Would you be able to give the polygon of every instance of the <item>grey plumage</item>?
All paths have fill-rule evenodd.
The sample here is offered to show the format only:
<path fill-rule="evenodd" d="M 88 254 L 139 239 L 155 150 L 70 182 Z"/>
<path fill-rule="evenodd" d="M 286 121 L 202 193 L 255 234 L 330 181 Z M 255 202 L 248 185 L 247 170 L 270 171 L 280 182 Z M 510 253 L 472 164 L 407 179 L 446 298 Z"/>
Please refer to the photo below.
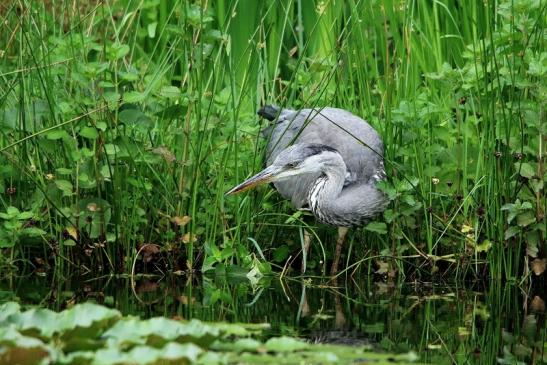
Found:
<path fill-rule="evenodd" d="M 307 205 L 319 220 L 328 224 L 345 227 L 360 225 L 367 219 L 384 210 L 388 202 L 385 196 L 376 186 L 377 181 L 385 179 L 383 159 L 383 144 L 377 132 L 364 120 L 345 110 L 333 108 L 304 109 L 297 111 L 269 105 L 260 109 L 258 114 L 275 123 L 263 130 L 264 137 L 269 138 L 266 151 L 266 169 L 233 189 L 229 193 L 243 191 L 260 183 L 272 181 L 282 196 L 291 200 L 294 207 L 300 209 Z"/>
<path fill-rule="evenodd" d="M 344 160 L 347 170 L 344 181 L 344 192 L 352 192 L 352 199 L 360 199 L 354 194 L 370 194 L 376 182 L 385 178 L 383 159 L 383 144 L 378 134 L 366 121 L 343 109 L 327 107 L 319 109 L 305 109 L 298 111 L 287 109 L 280 110 L 274 106 L 266 106 L 257 113 L 270 120 L 280 114 L 276 124 L 265 129 L 263 133 L 269 140 L 266 153 L 267 159 L 267 165 L 271 165 L 284 149 L 291 144 L 308 143 L 325 145 L 337 150 Z M 309 190 L 321 173 L 312 174 L 302 175 L 286 181 L 274 182 L 275 187 L 285 198 L 290 199 L 295 208 L 301 208 L 307 204 Z M 384 197 L 374 194 L 368 197 L 375 202 Z M 381 211 L 384 207 L 376 207 Z M 372 216 L 378 212 L 371 212 Z"/>

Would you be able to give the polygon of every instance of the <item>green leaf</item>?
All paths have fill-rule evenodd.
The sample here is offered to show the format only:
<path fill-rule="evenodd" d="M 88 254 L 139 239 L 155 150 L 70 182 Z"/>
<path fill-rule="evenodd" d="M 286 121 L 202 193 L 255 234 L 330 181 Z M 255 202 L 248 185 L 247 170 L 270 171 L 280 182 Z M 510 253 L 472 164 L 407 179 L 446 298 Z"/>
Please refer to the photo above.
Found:
<path fill-rule="evenodd" d="M 371 222 L 365 226 L 365 230 L 366 230 L 380 234 L 386 234 L 387 232 L 387 227 L 385 223 L 381 222 Z"/>
<path fill-rule="evenodd" d="M 232 343 L 220 342 L 215 347 L 216 349 L 226 351 L 235 351 L 240 352 L 245 351 L 249 351 L 253 352 L 258 350 L 262 345 L 262 343 L 254 339 L 246 338 L 242 338 L 244 339 L 239 339 Z"/>
<path fill-rule="evenodd" d="M 510 226 L 505 232 L 504 239 L 507 240 L 520 232 L 520 228 L 517 226 Z"/>
<path fill-rule="evenodd" d="M 92 139 L 92 140 L 97 139 L 99 135 L 96 129 L 96 128 L 85 126 L 80 130 L 79 135 L 85 138 Z"/>
<path fill-rule="evenodd" d="M 26 335 L 35 336 L 40 336 L 45 338 L 50 337 L 57 331 L 57 324 L 58 314 L 48 309 L 42 308 L 33 308 L 24 312 L 15 313 L 6 318 L 1 325 L 12 325 L 20 332 Z"/>
<path fill-rule="evenodd" d="M 291 352 L 298 351 L 306 349 L 310 346 L 308 343 L 295 339 L 291 337 L 281 336 L 283 337 L 273 338 L 269 339 L 265 344 L 266 349 L 271 352 Z"/>
<path fill-rule="evenodd" d="M 531 164 L 527 163 L 515 163 L 515 167 L 522 177 L 524 177 L 528 179 L 532 178 L 535 174 L 535 171 Z"/>
<path fill-rule="evenodd" d="M 225 260 L 228 258 L 232 257 L 234 254 L 234 249 L 230 247 L 225 247 L 227 248 L 222 249 L 221 254 L 220 253 L 221 260 Z"/>
<path fill-rule="evenodd" d="M 487 252 L 491 249 L 492 245 L 492 243 L 488 240 L 484 240 L 482 244 L 476 245 L 475 248 L 476 252 Z"/>
<path fill-rule="evenodd" d="M 64 246 L 68 246 L 71 247 L 76 245 L 76 242 L 75 241 L 71 239 L 66 239 L 68 240 L 64 240 L 63 243 Z"/>
<path fill-rule="evenodd" d="M 12 236 L 12 235 L 5 234 L 1 229 L 0 231 L 0 248 L 10 248 L 14 247 L 17 242 L 16 241 Z"/>
<path fill-rule="evenodd" d="M 105 131 L 106 131 L 108 126 L 106 122 L 102 121 L 97 121 L 95 125 L 97 129 L 98 129 L 104 132 Z"/>
<path fill-rule="evenodd" d="M 273 253 L 273 257 L 274 261 L 278 263 L 281 262 L 285 261 L 289 255 L 289 247 L 286 245 L 282 245 L 280 246 L 275 248 L 274 252 Z"/>
<path fill-rule="evenodd" d="M 14 218 L 20 214 L 20 212 L 18 208 L 11 206 L 9 206 L 6 211 L 6 212 L 10 218 Z"/>
<path fill-rule="evenodd" d="M 181 92 L 179 88 L 175 86 L 165 86 L 160 89 L 160 90 L 159 94 L 163 97 L 170 99 L 175 99 L 180 97 L 181 96 Z"/>
<path fill-rule="evenodd" d="M 541 192 L 542 189 L 543 191 L 544 185 L 543 181 L 542 181 L 538 179 L 532 179 L 531 181 L 530 179 L 530 184 L 532 188 L 532 189 L 536 194 Z"/>
<path fill-rule="evenodd" d="M 15 329 L 10 327 L 11 328 L 0 329 L 0 347 L 2 350 L 0 354 L 0 364 L 13 364 L 16 362 L 19 364 L 49 364 L 54 362 L 55 357 L 57 357 L 54 350 L 39 339 L 28 336 L 24 336 Z"/>
<path fill-rule="evenodd" d="M 126 352 L 116 348 L 111 348 L 101 349 L 95 352 L 92 357 L 94 364 L 114 365 L 121 364 L 194 364 L 198 361 L 198 356 L 203 353 L 203 350 L 194 344 L 189 344 L 169 343 L 161 348 L 156 348 L 148 346 L 137 346 Z"/>
<path fill-rule="evenodd" d="M 540 236 L 540 232 L 537 230 L 531 230 L 526 233 L 526 251 L 527 255 L 534 258 L 537 257 L 539 250 Z"/>
<path fill-rule="evenodd" d="M 143 93 L 135 91 L 130 91 L 125 93 L 124 92 L 123 98 L 124 102 L 129 103 L 139 103 L 145 100 L 146 95 Z"/>
<path fill-rule="evenodd" d="M 23 234 L 32 237 L 37 237 L 45 235 L 47 232 L 39 228 L 35 227 L 27 227 L 29 228 L 25 228 L 20 232 Z"/>
<path fill-rule="evenodd" d="M 57 168 L 56 170 L 56 174 L 59 175 L 70 175 L 72 174 L 72 170 L 67 168 Z"/>
<path fill-rule="evenodd" d="M 543 76 L 547 69 L 547 52 L 541 52 L 541 54 L 536 57 L 531 59 L 529 63 L 529 66 L 528 73 L 534 76 Z"/>
<path fill-rule="evenodd" d="M 103 165 L 100 169 L 100 173 L 103 178 L 108 181 L 108 179 L 109 181 L 112 177 L 109 165 Z"/>
<path fill-rule="evenodd" d="M 148 320 L 141 320 L 137 318 L 126 318 L 118 322 L 103 334 L 103 337 L 108 339 L 116 343 L 125 345 L 134 344 L 141 344 L 145 343 L 161 345 L 170 341 L 178 340 L 178 342 L 192 342 L 199 345 L 206 346 L 210 344 L 216 339 L 220 337 L 223 333 L 219 327 L 204 323 L 198 320 L 192 320 L 188 322 L 181 322 L 161 317 L 156 317 Z"/>
<path fill-rule="evenodd" d="M 526 202 L 523 202 L 520 208 L 520 210 L 526 210 L 533 209 L 533 206 L 531 202 L 527 201 L 524 201 Z"/>
<path fill-rule="evenodd" d="M 130 51 L 130 47 L 127 45 L 116 42 L 111 45 L 108 50 L 108 56 L 109 60 L 117 60 L 122 58 L 126 56 Z"/>
<path fill-rule="evenodd" d="M 17 219 L 22 220 L 26 220 L 30 219 L 34 217 L 34 213 L 30 211 L 24 211 L 26 212 L 21 212 L 21 213 L 17 215 Z"/>
<path fill-rule="evenodd" d="M 149 130 L 153 127 L 153 123 L 151 119 L 139 110 L 137 109 L 125 109 L 119 113 L 119 120 L 123 123 L 134 128 L 137 128 L 145 132 Z"/>
<path fill-rule="evenodd" d="M 60 189 L 63 193 L 63 196 L 69 196 L 73 195 L 73 185 L 70 181 L 64 180 L 55 180 L 55 184 L 59 190 Z"/>
<path fill-rule="evenodd" d="M 529 211 L 525 212 L 517 215 L 517 224 L 521 227 L 525 227 L 535 222 L 536 220 L 535 216 L 534 216 L 533 212 Z"/>
<path fill-rule="evenodd" d="M 159 24 L 156 22 L 152 22 L 154 23 L 149 23 L 147 27 L 148 37 L 151 38 L 155 38 L 157 26 Z"/>
<path fill-rule="evenodd" d="M 24 224 L 20 221 L 10 220 L 4 222 L 4 226 L 7 230 L 11 231 L 15 231 L 19 230 L 22 226 Z"/>
<path fill-rule="evenodd" d="M 68 134 L 65 130 L 57 129 L 46 133 L 45 135 L 47 139 L 51 140 L 68 139 L 70 138 Z"/>

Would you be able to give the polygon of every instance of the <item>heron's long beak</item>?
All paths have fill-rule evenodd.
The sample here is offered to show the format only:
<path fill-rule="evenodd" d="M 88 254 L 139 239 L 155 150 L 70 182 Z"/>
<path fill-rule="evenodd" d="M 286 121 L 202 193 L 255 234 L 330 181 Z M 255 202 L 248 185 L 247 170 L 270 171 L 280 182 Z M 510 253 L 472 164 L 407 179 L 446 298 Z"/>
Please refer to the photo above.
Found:
<path fill-rule="evenodd" d="M 283 170 L 276 166 L 270 166 L 265 169 L 242 183 L 234 187 L 225 194 L 227 195 L 236 194 L 250 189 L 262 184 L 270 182 L 274 180 L 277 174 L 278 174 Z"/>

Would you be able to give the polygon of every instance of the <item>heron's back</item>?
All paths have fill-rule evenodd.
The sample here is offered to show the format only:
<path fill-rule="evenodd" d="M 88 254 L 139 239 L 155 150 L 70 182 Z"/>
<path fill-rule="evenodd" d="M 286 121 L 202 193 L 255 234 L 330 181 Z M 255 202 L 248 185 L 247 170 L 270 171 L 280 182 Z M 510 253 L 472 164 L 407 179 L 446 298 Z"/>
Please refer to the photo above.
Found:
<path fill-rule="evenodd" d="M 364 120 L 343 109 L 325 107 L 325 108 L 294 110 L 284 109 L 280 111 L 278 122 L 264 132 L 269 140 L 266 153 L 267 165 L 271 164 L 283 149 L 295 143 L 320 143 L 334 148 L 339 151 L 346 164 L 347 174 L 345 185 L 349 185 L 357 183 L 367 183 L 373 180 L 380 180 L 384 177 L 383 154 L 383 144 L 377 132 Z M 306 200 L 310 185 L 317 179 L 317 175 L 297 176 L 290 180 L 275 183 L 276 189 L 286 198 L 290 200 L 297 209 L 307 204 Z M 259 114 L 269 118 L 278 114 L 278 110 L 271 106 L 267 106 L 260 110 Z"/>

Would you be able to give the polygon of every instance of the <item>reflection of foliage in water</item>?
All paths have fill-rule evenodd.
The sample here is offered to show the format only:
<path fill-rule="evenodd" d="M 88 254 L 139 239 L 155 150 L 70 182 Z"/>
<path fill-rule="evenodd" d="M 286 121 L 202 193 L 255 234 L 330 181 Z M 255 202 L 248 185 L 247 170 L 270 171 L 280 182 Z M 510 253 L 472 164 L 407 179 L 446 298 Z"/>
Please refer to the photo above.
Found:
<path fill-rule="evenodd" d="M 118 309 L 125 314 L 132 314 L 147 318 L 162 315 L 169 318 L 195 318 L 207 321 L 227 321 L 235 323 L 270 323 L 272 328 L 264 330 L 258 339 L 263 341 L 270 337 L 289 336 L 319 342 L 373 346 L 374 352 L 401 353 L 415 352 L 423 362 L 448 363 L 454 358 L 458 363 L 493 364 L 498 358 L 512 364 L 518 361 L 525 363 L 547 361 L 544 348 L 547 343 L 544 294 L 541 288 L 536 288 L 525 295 L 519 287 L 495 285 L 487 287 L 477 284 L 469 288 L 458 288 L 447 285 L 432 285 L 421 283 L 397 286 L 380 282 L 342 283 L 334 288 L 331 283 L 314 281 L 306 282 L 291 281 L 280 284 L 277 280 L 265 279 L 253 286 L 244 277 L 232 276 L 227 278 L 194 278 L 190 282 L 183 278 L 158 279 L 153 277 L 137 279 L 134 293 L 129 279 L 101 278 L 87 281 L 82 289 L 82 279 L 49 283 L 48 278 L 34 278 L 3 284 L 0 298 L 50 306 L 59 309 L 85 301 L 95 301 Z"/>

